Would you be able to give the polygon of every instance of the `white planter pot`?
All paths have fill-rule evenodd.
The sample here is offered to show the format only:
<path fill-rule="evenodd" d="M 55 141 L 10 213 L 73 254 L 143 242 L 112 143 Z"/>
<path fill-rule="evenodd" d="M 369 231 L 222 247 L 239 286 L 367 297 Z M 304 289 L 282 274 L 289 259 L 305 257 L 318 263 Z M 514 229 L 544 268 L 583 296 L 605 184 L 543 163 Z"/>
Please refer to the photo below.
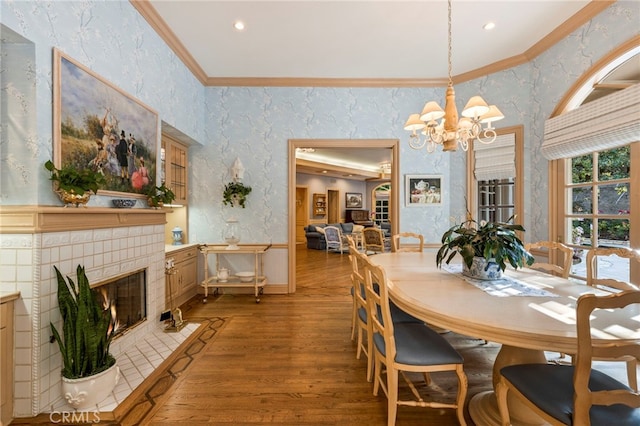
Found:
<path fill-rule="evenodd" d="M 76 379 L 69 379 L 62 376 L 62 394 L 68 404 L 78 410 L 96 409 L 98 403 L 104 400 L 113 390 L 119 381 L 120 377 L 120 372 L 117 362 L 111 367 L 102 372 L 92 376 Z"/>
<path fill-rule="evenodd" d="M 487 261 L 485 258 L 479 257 L 474 257 L 471 267 L 467 267 L 466 263 L 463 261 L 463 275 L 476 279 L 487 280 L 496 280 L 502 278 L 502 271 L 497 263 L 491 260 Z"/>

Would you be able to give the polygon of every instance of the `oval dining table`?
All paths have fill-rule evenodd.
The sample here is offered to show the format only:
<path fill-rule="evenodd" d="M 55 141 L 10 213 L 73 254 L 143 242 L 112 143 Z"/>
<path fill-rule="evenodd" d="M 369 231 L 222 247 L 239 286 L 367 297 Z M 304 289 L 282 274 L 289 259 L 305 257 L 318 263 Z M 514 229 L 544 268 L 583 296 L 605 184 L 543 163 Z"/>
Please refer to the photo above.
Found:
<path fill-rule="evenodd" d="M 492 367 L 494 389 L 501 369 L 506 365 L 547 362 L 544 351 L 575 354 L 577 349 L 575 310 L 577 299 L 584 293 L 608 294 L 601 290 L 528 268 L 515 270 L 508 267 L 505 274 L 514 285 L 502 281 L 494 288 L 483 290 L 469 282 L 460 272 L 459 257 L 441 269 L 436 266 L 436 252 L 412 252 L 384 253 L 370 256 L 371 263 L 382 267 L 387 275 L 390 299 L 404 311 L 432 325 L 464 335 L 502 344 Z M 638 338 L 640 311 L 637 306 L 619 312 L 600 312 L 592 321 L 595 339 L 609 339 L 613 337 Z M 477 426 L 501 425 L 494 392 L 488 391 L 473 396 L 469 403 L 469 413 Z M 513 425 L 540 425 L 546 423 L 517 399 L 509 398 L 509 411 Z"/>

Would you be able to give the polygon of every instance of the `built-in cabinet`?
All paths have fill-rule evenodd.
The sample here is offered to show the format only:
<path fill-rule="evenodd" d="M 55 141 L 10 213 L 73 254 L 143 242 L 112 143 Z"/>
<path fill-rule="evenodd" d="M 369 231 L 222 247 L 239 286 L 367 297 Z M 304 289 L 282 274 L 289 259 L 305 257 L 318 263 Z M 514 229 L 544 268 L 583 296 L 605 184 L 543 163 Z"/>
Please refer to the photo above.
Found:
<path fill-rule="evenodd" d="M 326 194 L 313 193 L 313 211 L 315 216 L 322 216 L 326 215 L 327 209 Z"/>
<path fill-rule="evenodd" d="M 185 205 L 187 204 L 188 186 L 188 174 L 187 159 L 188 147 L 172 138 L 163 134 L 162 142 L 164 153 L 164 177 L 166 185 L 173 190 L 176 196 L 174 203 Z"/>
<path fill-rule="evenodd" d="M 13 321 L 14 305 L 13 301 L 8 301 L 0 304 L 0 352 L 1 356 L 0 363 L 0 424 L 6 425 L 11 422 L 13 413 L 13 349 Z"/>
<path fill-rule="evenodd" d="M 176 308 L 183 304 L 197 294 L 197 259 L 198 255 L 197 246 L 193 245 L 171 250 L 166 253 L 166 257 L 167 261 L 173 261 L 173 270 L 166 277 L 165 283 L 166 287 L 165 294 L 166 308 Z"/>

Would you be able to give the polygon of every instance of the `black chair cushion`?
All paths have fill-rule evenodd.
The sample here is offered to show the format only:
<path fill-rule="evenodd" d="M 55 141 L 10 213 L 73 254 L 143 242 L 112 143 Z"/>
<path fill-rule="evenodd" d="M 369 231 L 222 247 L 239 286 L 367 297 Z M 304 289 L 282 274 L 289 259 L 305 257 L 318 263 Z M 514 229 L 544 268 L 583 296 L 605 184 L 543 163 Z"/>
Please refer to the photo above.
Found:
<path fill-rule="evenodd" d="M 573 405 L 573 379 L 574 367 L 566 365 L 540 364 L 524 364 L 508 366 L 501 369 L 500 373 L 529 400 L 543 411 L 566 425 L 573 425 L 572 419 Z M 640 409 L 636 409 L 620 404 L 609 406 L 593 405 L 590 412 L 591 426 L 607 426 L 640 425 Z M 597 370 L 592 370 L 588 387 L 593 391 L 622 389 L 630 390 L 627 386 L 611 377 Z"/>
<path fill-rule="evenodd" d="M 366 308 L 360 307 L 357 312 L 358 314 L 358 316 L 362 322 L 366 324 L 367 322 L 367 312 Z"/>
<path fill-rule="evenodd" d="M 401 364 L 414 365 L 426 365 L 459 364 L 463 363 L 463 358 L 451 345 L 446 339 L 423 323 L 422 324 L 413 322 L 403 323 L 394 323 L 394 334 L 396 346 L 396 362 Z M 384 339 L 379 333 L 375 333 L 374 338 L 374 343 L 379 351 L 386 356 L 386 351 Z"/>

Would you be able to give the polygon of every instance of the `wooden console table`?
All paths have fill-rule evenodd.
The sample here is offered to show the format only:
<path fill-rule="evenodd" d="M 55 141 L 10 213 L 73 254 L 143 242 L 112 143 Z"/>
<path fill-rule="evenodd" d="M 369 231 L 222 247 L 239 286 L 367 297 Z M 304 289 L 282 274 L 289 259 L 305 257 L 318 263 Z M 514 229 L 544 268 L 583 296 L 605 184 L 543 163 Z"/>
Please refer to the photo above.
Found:
<path fill-rule="evenodd" d="M 254 288 L 256 303 L 260 303 L 260 297 L 263 293 L 264 287 L 267 283 L 267 279 L 264 275 L 264 262 L 263 255 L 271 246 L 271 244 L 239 244 L 237 249 L 233 250 L 227 249 L 228 245 L 224 244 L 204 244 L 199 246 L 199 250 L 204 256 L 204 279 L 201 284 L 204 288 L 204 292 L 203 304 L 207 301 L 209 287 L 215 288 L 214 295 L 217 295 L 219 288 Z M 218 274 L 220 267 L 220 256 L 226 256 L 229 255 L 254 255 L 254 262 L 253 277 L 240 277 L 234 274 L 237 272 L 229 271 L 229 277 L 224 280 L 218 279 Z M 216 255 L 216 273 L 211 277 L 209 273 L 208 260 L 209 255 Z"/>

